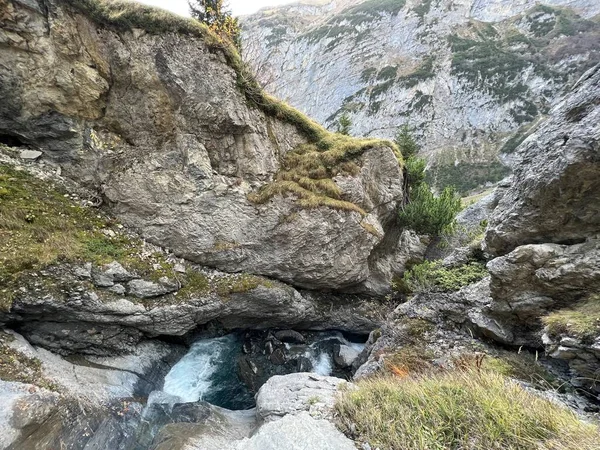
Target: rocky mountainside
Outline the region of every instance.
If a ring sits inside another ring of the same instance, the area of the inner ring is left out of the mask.
[[[487,181],[498,181],[508,173],[505,163],[531,127],[553,107],[585,71],[600,61],[600,4],[589,0],[504,1],[500,0],[350,0],[325,2],[320,5],[303,3],[264,10],[243,20],[246,57],[256,69],[268,90],[334,130],[340,114],[347,112],[353,121],[352,134],[392,138],[400,125],[406,123],[415,128],[420,142],[430,161],[429,177],[439,186],[453,184],[465,192]]]
[[[547,74],[563,73],[564,79],[553,78],[544,100],[534,59],[526,69],[512,52],[506,78],[495,76],[514,97],[495,106],[500,122],[527,100],[550,109],[513,143],[513,176],[459,214],[454,234],[421,236],[401,225],[399,213],[412,186],[409,165],[392,142],[379,139],[358,139],[331,132],[262,91],[231,46],[201,23],[121,0],[0,0],[0,406],[0,449],[145,450],[275,450],[379,448],[530,448],[596,450],[599,442],[600,314],[600,64],[581,72],[593,62],[595,47],[563,67],[548,56],[568,43],[570,50],[595,42],[595,22],[582,18],[595,14],[596,2],[571,1],[575,11],[541,7],[549,27],[535,39],[546,39]],[[321,14],[322,27],[350,11],[354,27],[373,20],[371,6],[383,8],[377,26],[415,16],[427,23],[446,10],[434,0],[415,12],[413,1],[317,1],[285,10],[307,19],[295,23],[300,31]],[[452,4],[450,28],[473,25],[473,35],[454,35],[460,49],[478,54],[483,38],[506,32],[508,22],[524,32],[531,3],[500,1]],[[470,89],[474,113],[481,114],[480,91],[452,74],[454,55],[444,65],[455,89]],[[390,92],[400,84],[402,64],[370,74],[391,73]],[[458,16],[468,7],[476,20],[502,17],[493,26]],[[481,54],[480,64],[498,62],[495,46]],[[432,119],[450,122],[458,116],[449,109]],[[418,76],[415,92],[438,79]],[[423,221],[431,211],[415,212]],[[343,35],[347,22],[336,23]]]
[[[585,74],[571,93],[551,111],[549,119],[540,124],[517,150],[514,176],[487,199],[471,208],[487,210],[489,221],[482,246],[488,254],[487,270],[490,276],[450,294],[425,292],[397,308],[396,315],[401,318],[423,319],[451,329],[466,328],[500,343],[536,349],[545,347],[549,357],[567,362],[572,385],[590,390],[596,399],[600,391],[596,381],[600,371],[600,304],[597,293],[600,286],[599,220],[600,214],[600,66]],[[442,262],[447,266],[465,264],[464,252],[459,251]],[[463,257],[462,263],[456,259],[457,253]]]
[[[195,22],[150,12],[140,15],[114,15],[97,1],[3,1],[0,64],[0,142],[39,148],[47,162],[61,165],[61,170],[96,192],[98,201],[105,203],[124,224],[137,228],[147,240],[168,248],[189,260],[229,272],[248,272],[276,278],[300,287],[383,293],[389,289],[390,279],[402,266],[399,234],[391,231],[398,203],[403,197],[402,172],[393,148],[378,140],[360,141],[333,136],[304,116],[249,87],[237,57]]]

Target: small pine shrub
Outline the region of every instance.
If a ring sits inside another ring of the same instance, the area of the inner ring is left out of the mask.
[[[394,139],[394,143],[395,142],[404,158],[407,159],[416,155],[420,149],[420,148],[413,136],[411,128],[405,123],[398,131]]]
[[[406,159],[405,166],[405,172],[406,182],[410,189],[414,189],[419,186],[424,182],[426,177],[425,172],[427,161],[422,158],[418,158],[414,156],[411,156]]]
[[[400,226],[411,229],[421,234],[425,234],[434,236],[438,236],[444,233],[452,233],[456,224],[456,215],[462,208],[461,198],[455,191],[453,187],[446,187],[438,197],[433,194],[427,184],[423,182],[421,184],[410,190],[410,201],[399,211],[399,218]]]
[[[338,121],[337,129],[338,133],[342,134],[343,135],[350,135],[351,130],[352,126],[352,122],[347,112],[344,112],[340,117]]]

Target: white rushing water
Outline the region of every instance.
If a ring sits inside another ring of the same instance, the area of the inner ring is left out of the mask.
[[[313,372],[319,375],[327,376],[331,375],[333,370],[333,366],[331,358],[327,353],[322,353],[316,358],[310,358],[313,365]]]
[[[148,403],[168,404],[197,402],[201,400],[230,409],[244,409],[252,407],[254,403],[254,395],[238,377],[237,361],[242,349],[242,338],[237,333],[218,338],[204,339],[196,342],[191,346],[188,352],[166,375],[162,391],[156,391],[151,394]],[[364,344],[350,342],[339,332],[323,332],[317,334],[312,344],[285,344],[289,354],[304,357],[310,362],[311,372],[328,377],[334,373],[333,349],[335,344],[347,345],[360,352],[364,348]]]
[[[165,378],[163,392],[181,398],[183,402],[193,402],[204,399],[213,386],[215,373],[222,368],[224,356],[235,342],[235,337],[230,335],[219,338],[202,340],[193,344],[188,352],[171,370]]]

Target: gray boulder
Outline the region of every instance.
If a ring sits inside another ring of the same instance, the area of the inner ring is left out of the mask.
[[[551,111],[549,119],[542,123],[525,141],[518,149],[518,162],[515,166],[512,186],[505,191],[490,219],[485,241],[487,251],[496,255],[504,255],[521,245],[539,243],[576,243],[599,234],[600,226],[600,101],[600,65],[585,74],[568,96]]]
[[[343,368],[351,367],[354,362],[358,357],[360,353],[359,351],[347,345],[336,345],[334,349],[334,360],[337,365]]]
[[[352,388],[352,384],[340,378],[322,376],[310,373],[295,373],[290,375],[272,377],[261,387],[256,397],[256,412],[259,419],[267,422],[277,420],[289,414],[294,415],[304,411],[309,411],[314,417],[330,417],[337,393],[341,387]]]
[[[511,343],[519,345],[525,344],[534,345],[541,345],[541,326],[540,318],[553,310],[570,306],[580,299],[600,289],[600,240],[590,240],[589,242],[573,245],[543,244],[520,246],[507,255],[490,261],[487,266],[491,276],[490,286],[492,301],[483,310],[485,314],[501,322],[514,336]]]
[[[354,443],[340,432],[332,423],[326,420],[313,418],[309,413],[303,411],[296,415],[288,415],[277,421],[264,424],[251,438],[245,439],[234,446],[231,450],[303,450],[307,449],[332,450],[356,450]]]
[[[118,283],[127,282],[137,277],[132,274],[124,268],[121,264],[116,261],[114,261],[109,264],[103,267],[103,271],[106,276],[111,277],[114,282]]]
[[[174,286],[161,283],[157,283],[145,280],[137,279],[130,281],[127,285],[128,294],[137,298],[144,299],[162,296],[176,291],[178,289]]]

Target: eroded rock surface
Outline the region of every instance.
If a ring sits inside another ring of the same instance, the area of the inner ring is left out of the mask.
[[[357,212],[321,207],[308,210],[299,207],[293,198],[278,195],[262,206],[250,202],[247,197],[275,178],[285,154],[308,140],[295,126],[249,106],[222,51],[206,43],[203,37],[164,31],[157,34],[139,29],[123,30],[109,24],[96,22],[66,0],[48,0],[44,8],[25,0],[5,0],[0,21],[0,90],[0,133],[42,150],[42,160],[61,166],[63,173],[92,188],[124,223],[140,230],[145,238],[195,262],[229,272],[247,272],[272,277],[307,289],[359,290],[378,293],[389,291],[390,272],[379,270],[377,261],[390,256],[380,248],[402,195],[402,172],[391,149],[383,144],[366,150],[357,160],[359,170],[355,176],[336,176],[335,181],[342,193],[342,200],[353,202],[367,213],[365,217]],[[155,286],[136,286],[140,282],[133,282],[139,297],[152,297],[161,290]]]
[[[261,388],[256,396],[257,408],[257,414],[260,419],[268,422],[277,420],[286,415],[295,415],[308,410],[312,416],[330,417],[338,390],[343,386],[351,388],[351,384],[340,378],[322,376],[312,373],[297,373],[283,376],[275,376],[269,379]]]
[[[487,250],[496,255],[506,254],[520,245],[538,243],[576,243],[598,235],[600,228],[600,71],[598,67],[586,74],[578,83],[571,94],[552,110],[550,118],[539,126],[520,147],[518,153],[519,162],[514,168],[513,185],[508,188],[490,218],[485,242]]]

